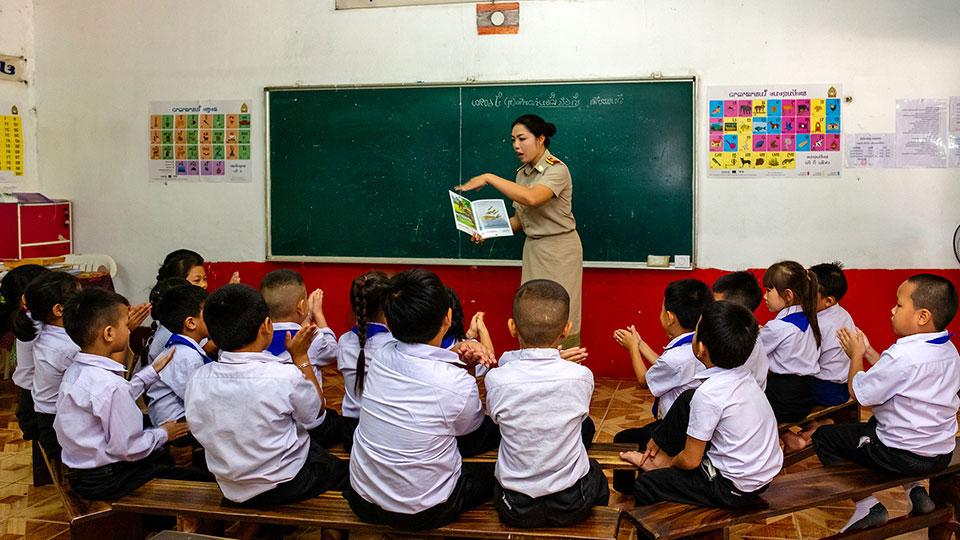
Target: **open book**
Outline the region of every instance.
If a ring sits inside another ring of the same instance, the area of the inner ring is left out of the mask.
[[[478,234],[484,239],[489,238],[513,235],[505,203],[502,199],[492,199],[472,201],[452,191],[449,192],[456,228],[470,235]]]

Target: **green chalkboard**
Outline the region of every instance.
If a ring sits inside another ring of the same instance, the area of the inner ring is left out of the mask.
[[[454,227],[447,190],[475,175],[488,171],[513,180],[518,165],[510,144],[511,122],[521,114],[536,113],[559,127],[550,150],[570,167],[574,184],[574,208],[587,266],[643,266],[648,255],[693,255],[694,193],[694,80],[564,82],[519,84],[371,87],[268,88],[268,258],[282,260],[363,261],[468,264],[513,264],[521,258],[523,235],[489,240],[478,247]],[[472,199],[501,197],[500,193],[489,187],[467,194]]]

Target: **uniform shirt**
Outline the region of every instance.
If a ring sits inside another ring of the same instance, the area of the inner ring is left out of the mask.
[[[702,441],[709,441],[712,445],[706,452],[706,456],[717,470],[743,492],[753,492],[767,484],[779,473],[783,463],[783,454],[780,448],[777,421],[766,397],[749,371],[741,366],[733,369],[711,368],[698,374],[698,378],[705,379],[692,397],[687,435]]]
[[[589,368],[561,359],[557,348],[539,348],[504,352],[498,368],[490,370],[485,379],[487,408],[494,422],[498,424],[502,435],[496,466],[496,477],[503,488],[535,498],[559,492],[572,486],[589,471],[589,459],[581,435],[581,424],[587,416],[595,383]]]
[[[315,388],[294,365],[281,361],[270,353],[243,353],[222,351],[218,361],[203,366],[196,371],[187,386],[185,403],[186,417],[192,433],[205,449],[207,467],[214,475],[225,497],[234,502],[242,502],[294,478],[305,464],[309,449],[309,438],[303,425],[316,418],[320,409],[320,400]]]
[[[344,333],[338,341],[337,367],[342,375],[344,383],[344,395],[342,403],[342,413],[343,417],[359,418],[361,407],[362,397],[356,394],[356,382],[358,376],[365,377],[366,373],[375,361],[383,345],[395,340],[385,325],[377,323],[368,323],[368,327],[378,328],[384,330],[370,335],[369,330],[364,349],[365,359],[365,373],[359,376],[357,372],[357,363],[360,349],[358,335],[352,331]]]
[[[691,388],[696,388],[701,382],[694,376],[707,368],[695,357],[691,344],[694,332],[689,332],[676,337],[669,342],[664,351],[654,364],[648,370],[646,374],[646,381],[648,388],[652,394],[660,399],[658,416],[662,418],[666,415],[676,398],[684,391]]]
[[[79,352],[64,374],[56,406],[57,414],[53,424],[62,450],[62,464],[75,469],[89,469],[123,461],[136,461],[147,457],[167,441],[166,431],[158,428],[144,430],[142,413],[135,402],[145,387],[159,379],[157,373],[150,365],[133,377],[134,385],[123,379],[125,367],[110,358]]]
[[[960,405],[960,357],[948,334],[944,332],[917,334],[901,338],[881,355],[877,363],[868,371],[855,374],[852,387],[860,405],[873,407],[873,415],[877,422],[877,435],[885,445],[929,457],[951,453],[954,448],[957,429],[957,412]]]
[[[56,414],[56,403],[60,385],[64,372],[73,361],[80,349],[70,338],[63,327],[43,323],[40,333],[34,343],[34,374],[32,394],[34,402],[34,407],[37,412],[48,414]]]
[[[817,317],[822,336],[819,360],[820,371],[816,378],[836,383],[847,383],[850,365],[850,359],[844,351],[838,340],[837,331],[842,328],[855,329],[854,322],[848,312],[838,304],[818,312]]]
[[[749,370],[762,390],[766,390],[766,382],[769,369],[767,355],[761,340],[757,339],[754,347],[750,355],[743,366]]]
[[[336,362],[338,346],[336,335],[329,327],[319,328],[307,352],[309,360],[312,365],[319,384],[323,387],[322,367]],[[277,322],[272,324],[274,329],[274,340],[267,352],[271,352],[286,363],[293,364],[293,359],[285,347],[286,334],[290,333],[291,337],[303,328],[300,324],[292,322]],[[308,430],[312,429],[322,424],[326,418],[326,408],[321,408],[320,415],[305,425]]]
[[[16,362],[16,367],[12,377],[13,381],[19,388],[30,391],[33,389],[34,365],[33,348],[42,326],[39,322],[33,321],[34,326],[36,333],[36,337],[30,341],[15,340]]]
[[[176,421],[185,416],[184,402],[183,401],[187,384],[195,371],[204,365],[205,355],[201,353],[202,349],[198,343],[189,337],[180,335],[191,345],[176,344],[171,347],[174,351],[174,355],[160,374],[160,380],[147,390],[147,395],[150,399],[148,412],[153,425],[158,426],[168,421]]]
[[[172,335],[171,331],[161,324],[158,323],[157,328],[152,338],[147,354],[147,363],[152,364],[166,349],[166,344]]]
[[[476,382],[454,352],[424,344],[394,342],[384,344],[367,374],[361,412],[350,460],[350,479],[352,488],[367,501],[393,512],[412,514],[431,508],[448,500],[460,476],[462,462],[455,437],[475,431],[483,421],[482,407]]]
[[[546,185],[555,195],[548,201],[539,207],[526,206],[514,201],[513,206],[527,236],[533,238],[567,233],[576,229],[576,221],[572,212],[573,187],[570,172],[566,165],[551,155],[546,149],[540,160],[534,165],[526,164],[517,170],[516,183],[523,186]]]
[[[819,353],[813,331],[809,327],[809,323],[803,313],[801,306],[790,306],[781,310],[774,319],[768,322],[760,329],[759,336],[767,353],[770,371],[778,374],[811,375],[816,375],[820,370],[818,362]]]

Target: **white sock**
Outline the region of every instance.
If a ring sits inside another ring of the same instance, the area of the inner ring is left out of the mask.
[[[902,485],[906,496],[906,500],[908,509],[907,512],[908,514],[912,513],[913,509],[913,502],[910,496],[911,490],[915,487],[924,487],[923,482],[918,481]]]
[[[874,505],[879,504],[879,500],[875,496],[871,496],[856,502],[855,512],[839,532],[844,532],[853,524],[868,515],[870,510]]]

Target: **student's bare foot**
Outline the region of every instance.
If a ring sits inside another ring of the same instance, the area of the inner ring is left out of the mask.
[[[191,533],[195,533],[199,531],[201,519],[197,517],[177,516],[177,530],[181,532]]]
[[[781,440],[783,444],[783,449],[785,453],[797,452],[805,448],[809,443],[809,441],[799,434],[788,432],[781,436]]]
[[[808,443],[812,441],[813,434],[818,428],[827,425],[831,425],[835,422],[831,419],[824,419],[822,420],[815,420],[810,423],[798,434],[805,439]]]
[[[671,466],[672,457],[663,452],[660,452],[654,456],[649,457],[641,468],[645,473],[657,469],[668,468]]]
[[[627,452],[620,452],[619,456],[622,460],[632,464],[638,468],[642,466],[644,462],[644,454],[640,452],[636,451],[629,451]]]

